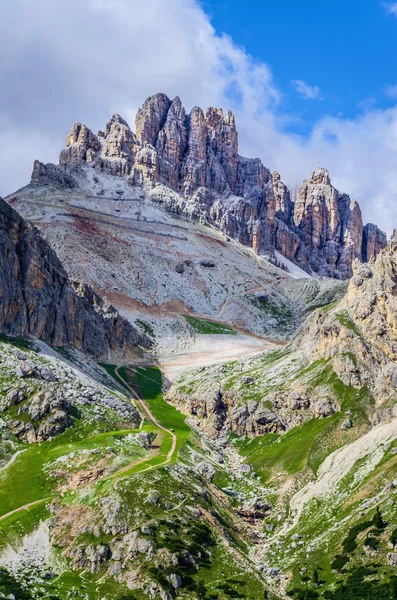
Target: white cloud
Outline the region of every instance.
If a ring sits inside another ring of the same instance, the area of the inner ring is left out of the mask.
[[[370,109],[353,120],[326,117],[317,122],[308,139],[285,133],[285,125],[294,115],[280,114],[281,96],[268,65],[257,62],[225,35],[217,35],[205,14],[195,0],[95,0],[59,2],[48,0],[33,3],[29,0],[15,0],[5,6],[0,23],[0,40],[2,51],[0,62],[0,170],[0,194],[6,195],[29,181],[33,160],[55,161],[72,123],[78,119],[97,131],[114,111],[120,112],[133,126],[136,110],[148,95],[161,91],[172,97],[179,95],[188,110],[194,105],[230,107],[235,112],[239,133],[241,155],[261,157],[268,168],[279,170],[284,180],[293,187],[318,166],[328,167],[335,186],[359,200],[365,217],[390,231],[397,223],[397,108],[381,111]]]
[[[312,100],[316,99],[320,99],[320,88],[317,86],[312,86],[301,80],[293,80],[291,83],[293,84],[296,90],[300,95],[306,99],[310,99]]]
[[[390,98],[397,98],[397,85],[386,85],[384,89],[385,94]]]
[[[388,14],[391,14],[397,17],[397,3],[384,3],[384,5],[385,9]]]

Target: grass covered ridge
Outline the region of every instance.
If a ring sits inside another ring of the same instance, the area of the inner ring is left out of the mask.
[[[186,315],[183,315],[184,319],[186,320],[196,333],[201,334],[224,335],[237,335],[237,332],[229,326],[222,323],[217,322],[198,318]]]

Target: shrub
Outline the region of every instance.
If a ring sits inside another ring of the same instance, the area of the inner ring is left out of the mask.
[[[379,507],[377,507],[376,510],[373,520],[373,523],[376,528],[382,530],[386,527],[386,522],[384,521],[381,513]]]
[[[392,532],[389,539],[392,544],[395,545],[397,544],[397,528],[392,531]]]
[[[331,564],[331,568],[338,571],[342,570],[346,563],[349,562],[349,557],[345,555],[337,555]]]

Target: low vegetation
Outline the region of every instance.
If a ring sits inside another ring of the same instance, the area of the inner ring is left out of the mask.
[[[200,334],[221,335],[237,335],[236,331],[227,325],[222,323],[202,319],[186,315],[183,316],[196,333]]]

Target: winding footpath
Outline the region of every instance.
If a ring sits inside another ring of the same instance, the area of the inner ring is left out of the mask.
[[[33,507],[53,498],[53,496],[49,496],[49,497],[32,502],[24,505],[5,514],[1,516],[0,517],[0,521],[4,520],[13,515],[24,510],[29,510],[29,508]]]
[[[152,465],[141,471],[140,472],[146,471],[150,469],[170,463],[176,450],[177,438],[176,434],[162,425],[156,418],[151,411],[148,405],[144,400],[139,392],[129,385],[129,384],[122,376],[119,371],[120,367],[118,367],[114,370],[117,376],[129,390],[134,398],[134,403],[142,415],[145,414],[149,421],[151,421],[157,427],[171,436],[172,440],[172,444],[170,449],[164,462],[156,465]]]
[[[142,397],[139,391],[133,388],[122,376],[119,371],[120,367],[116,367],[115,372],[118,378],[123,384],[132,394],[131,402],[136,406],[142,416],[142,420],[139,428],[142,429],[145,416],[150,421],[158,428],[171,436],[172,442],[171,447],[163,462],[156,464],[150,465],[136,472],[141,473],[169,464],[172,460],[176,451],[177,439],[176,434],[162,425],[156,418],[151,411],[149,407]],[[28,503],[5,514],[0,516],[0,522],[7,519],[13,515],[45,502],[52,499],[54,495]],[[114,478],[124,472],[128,472],[128,469],[138,465],[140,463],[144,463],[158,455],[160,451],[160,447],[154,450],[149,459],[146,455],[141,461],[137,461],[103,479],[97,481],[103,481]],[[8,468],[21,452],[18,452],[13,458],[2,470]]]

